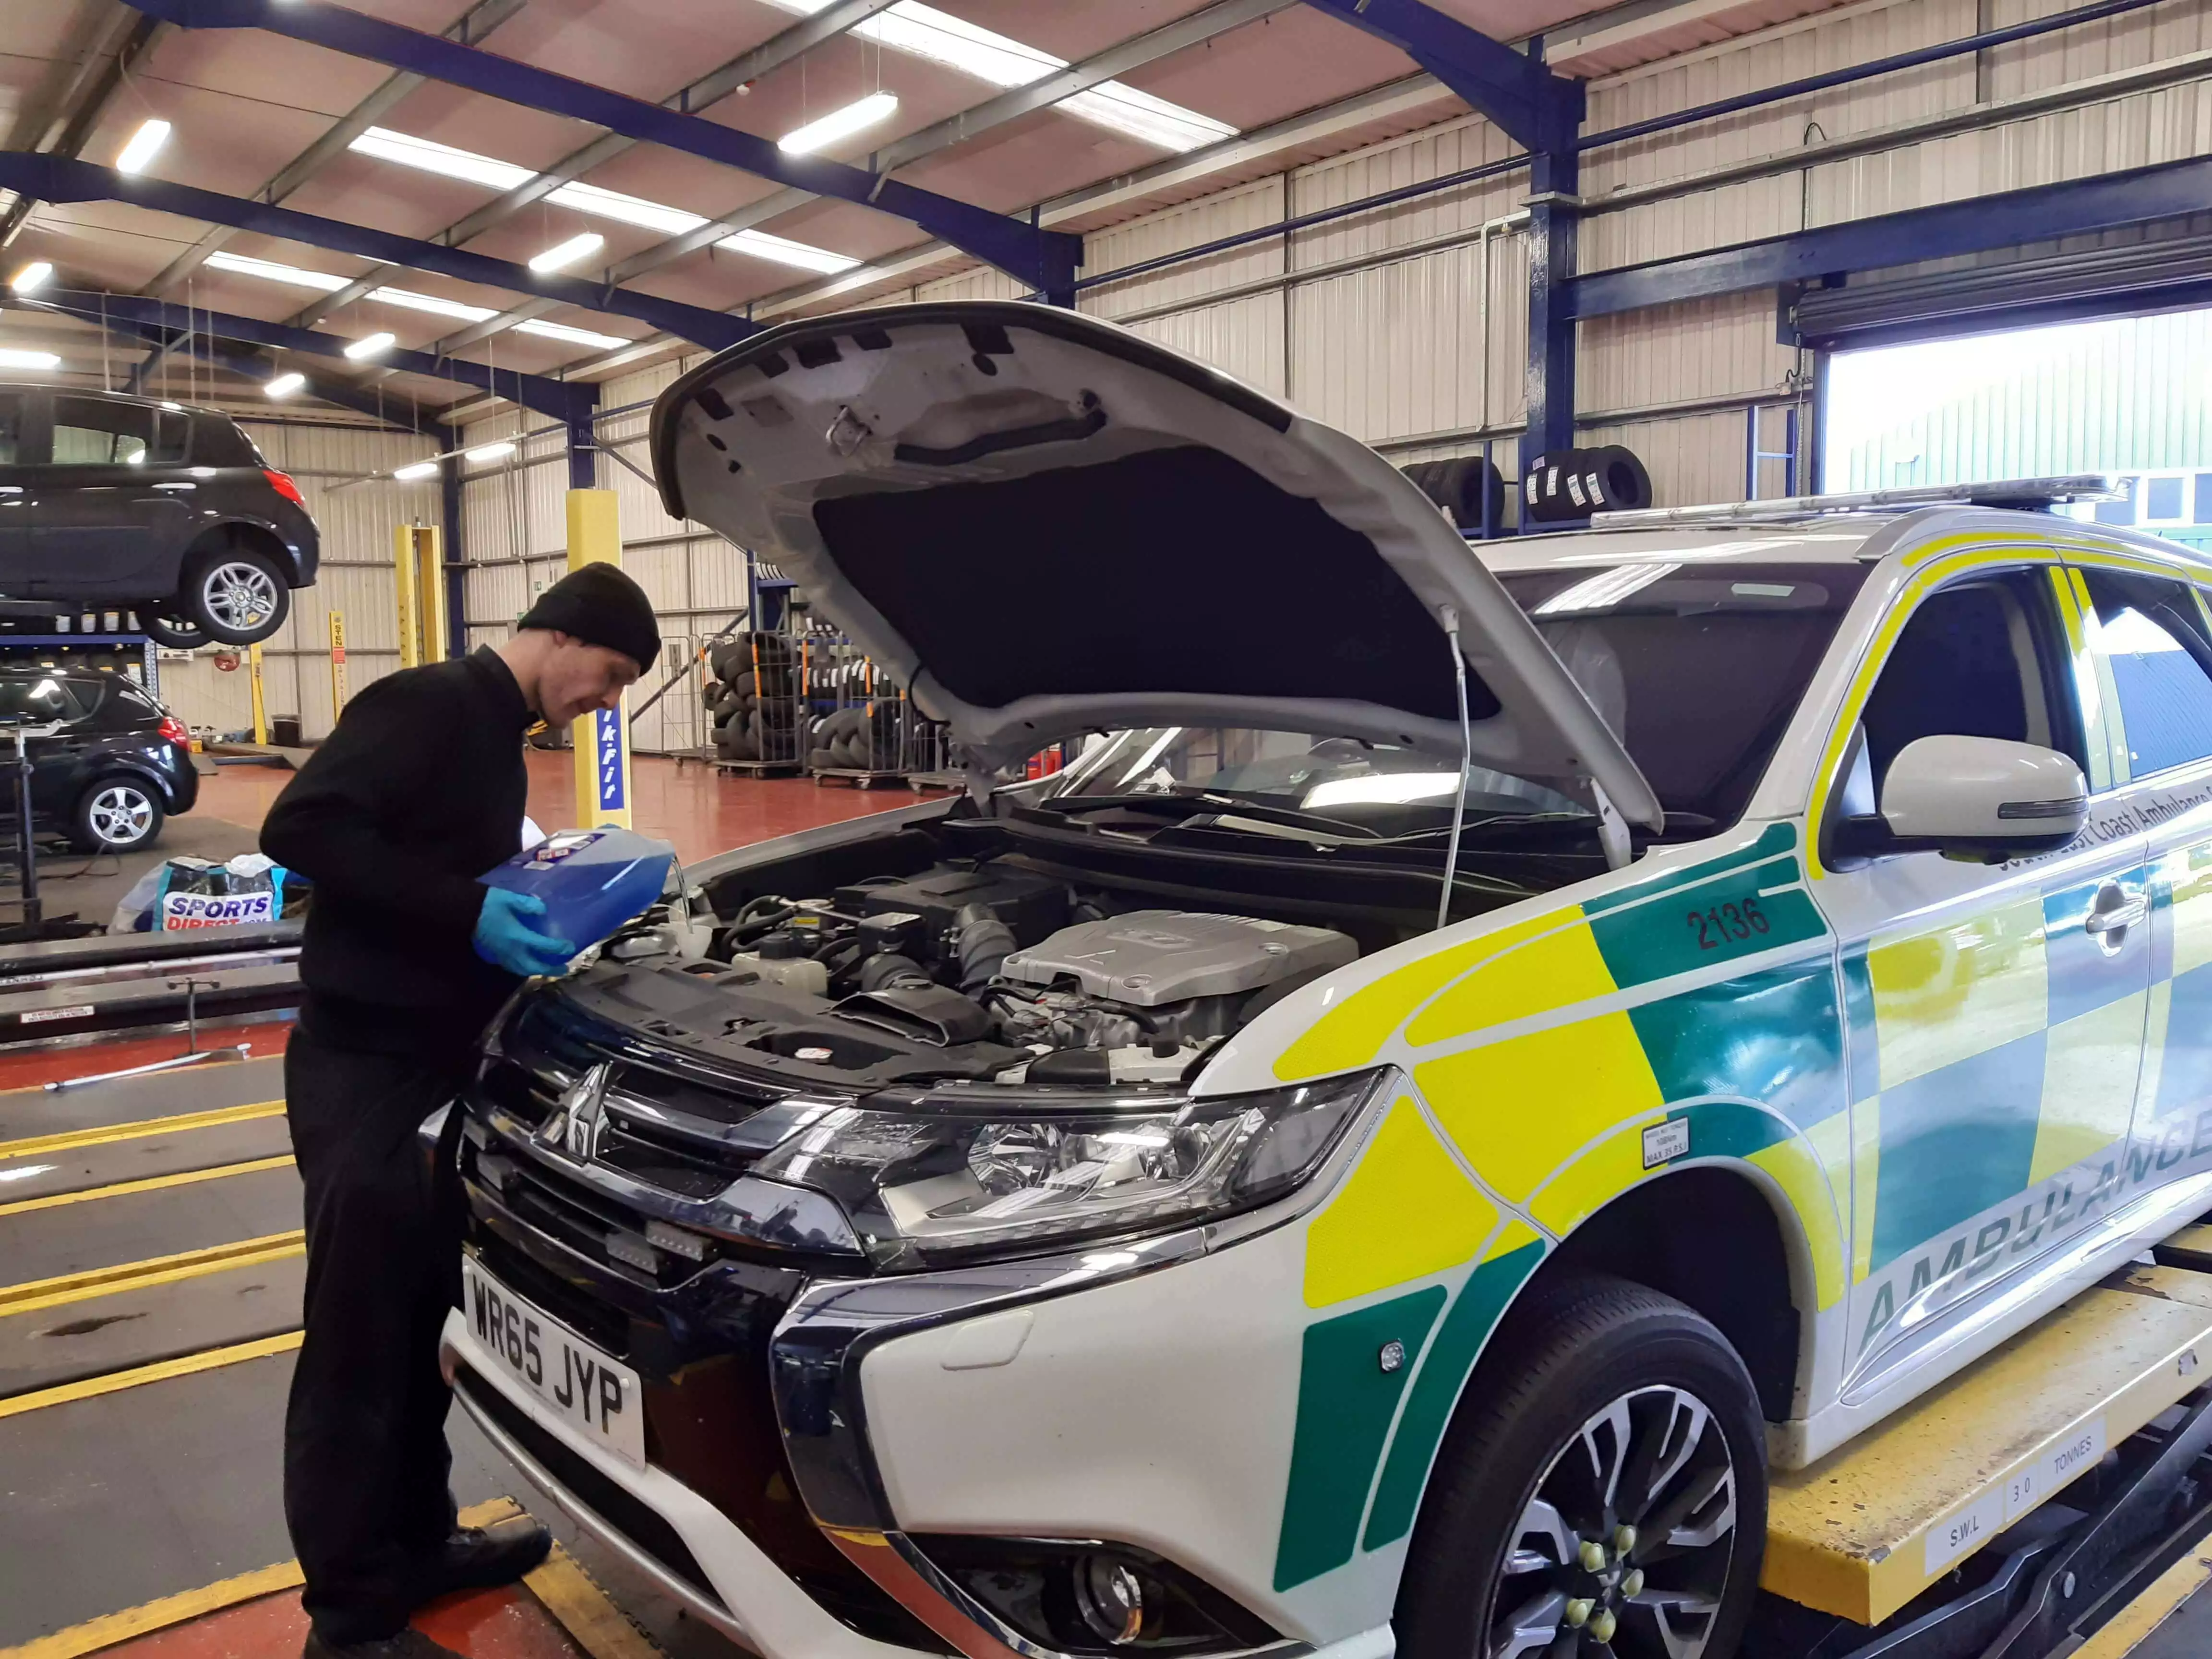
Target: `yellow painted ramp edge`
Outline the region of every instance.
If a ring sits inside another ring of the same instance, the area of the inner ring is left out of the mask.
[[[2212,1310],[2162,1291],[2154,1282],[2167,1276],[2192,1290],[2204,1275],[2158,1268],[2136,1273],[2136,1291],[2090,1290],[1816,1465],[1774,1477],[1762,1587],[1794,1601],[1870,1626],[1881,1621],[2096,1463],[2103,1454],[2208,1379],[2203,1361],[2212,1357]],[[1972,1478],[1960,1480],[1960,1463],[1969,1464]]]
[[[0,1659],[75,1659],[264,1596],[299,1587],[303,1577],[296,1560],[284,1562],[94,1620],[12,1648],[0,1649]],[[557,1542],[548,1561],[526,1577],[524,1583],[591,1659],[660,1659],[660,1650],[632,1623]],[[500,1498],[462,1510],[459,1520],[463,1526],[486,1527],[523,1512],[513,1498]]]

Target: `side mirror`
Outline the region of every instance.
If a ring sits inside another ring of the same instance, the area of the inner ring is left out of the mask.
[[[2057,850],[2077,837],[2087,820],[2087,783],[2072,758],[2038,745],[1988,738],[1943,735],[1917,739],[1897,753],[1883,781],[1876,814],[1844,818],[1836,828],[1838,849],[1862,857],[1929,849],[1992,862]]]

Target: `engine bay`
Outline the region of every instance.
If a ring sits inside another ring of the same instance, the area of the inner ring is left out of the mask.
[[[1214,1048],[1285,995],[1361,954],[1354,938],[1332,928],[1238,914],[1170,908],[984,859],[940,861],[915,873],[867,877],[809,894],[757,890],[726,917],[670,915],[613,944],[599,963],[563,988],[585,1010],[758,1067],[818,1082],[833,1075],[844,1088],[943,1080],[1028,1085],[1171,1084],[1192,1073]]]

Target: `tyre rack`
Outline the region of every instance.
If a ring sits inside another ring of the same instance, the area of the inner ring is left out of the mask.
[[[754,707],[747,714],[747,744],[754,752],[732,756],[718,732],[714,765],[719,769],[742,775],[763,777],[795,775],[800,769],[805,708],[798,661],[799,643],[788,635],[753,633],[746,637],[753,682]],[[781,647],[763,648],[763,638],[784,641]],[[763,691],[763,684],[781,686],[783,690]]]
[[[1771,1476],[1762,1594],[1742,1651],[1771,1659],[2039,1659],[2070,1651],[2212,1531],[2212,1225],[2185,1227],[2152,1251],[2154,1263],[2116,1272],[1817,1464]]]
[[[806,766],[818,783],[832,779],[860,788],[903,783],[908,766],[908,750],[913,711],[903,690],[890,684],[871,659],[844,636],[815,635],[804,639],[802,684],[806,690],[809,717]]]

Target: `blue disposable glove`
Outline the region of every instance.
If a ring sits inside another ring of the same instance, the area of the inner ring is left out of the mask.
[[[544,901],[535,896],[497,888],[487,888],[473,936],[473,947],[481,959],[525,977],[560,972],[578,952],[578,945],[544,931],[538,924],[547,913]]]

